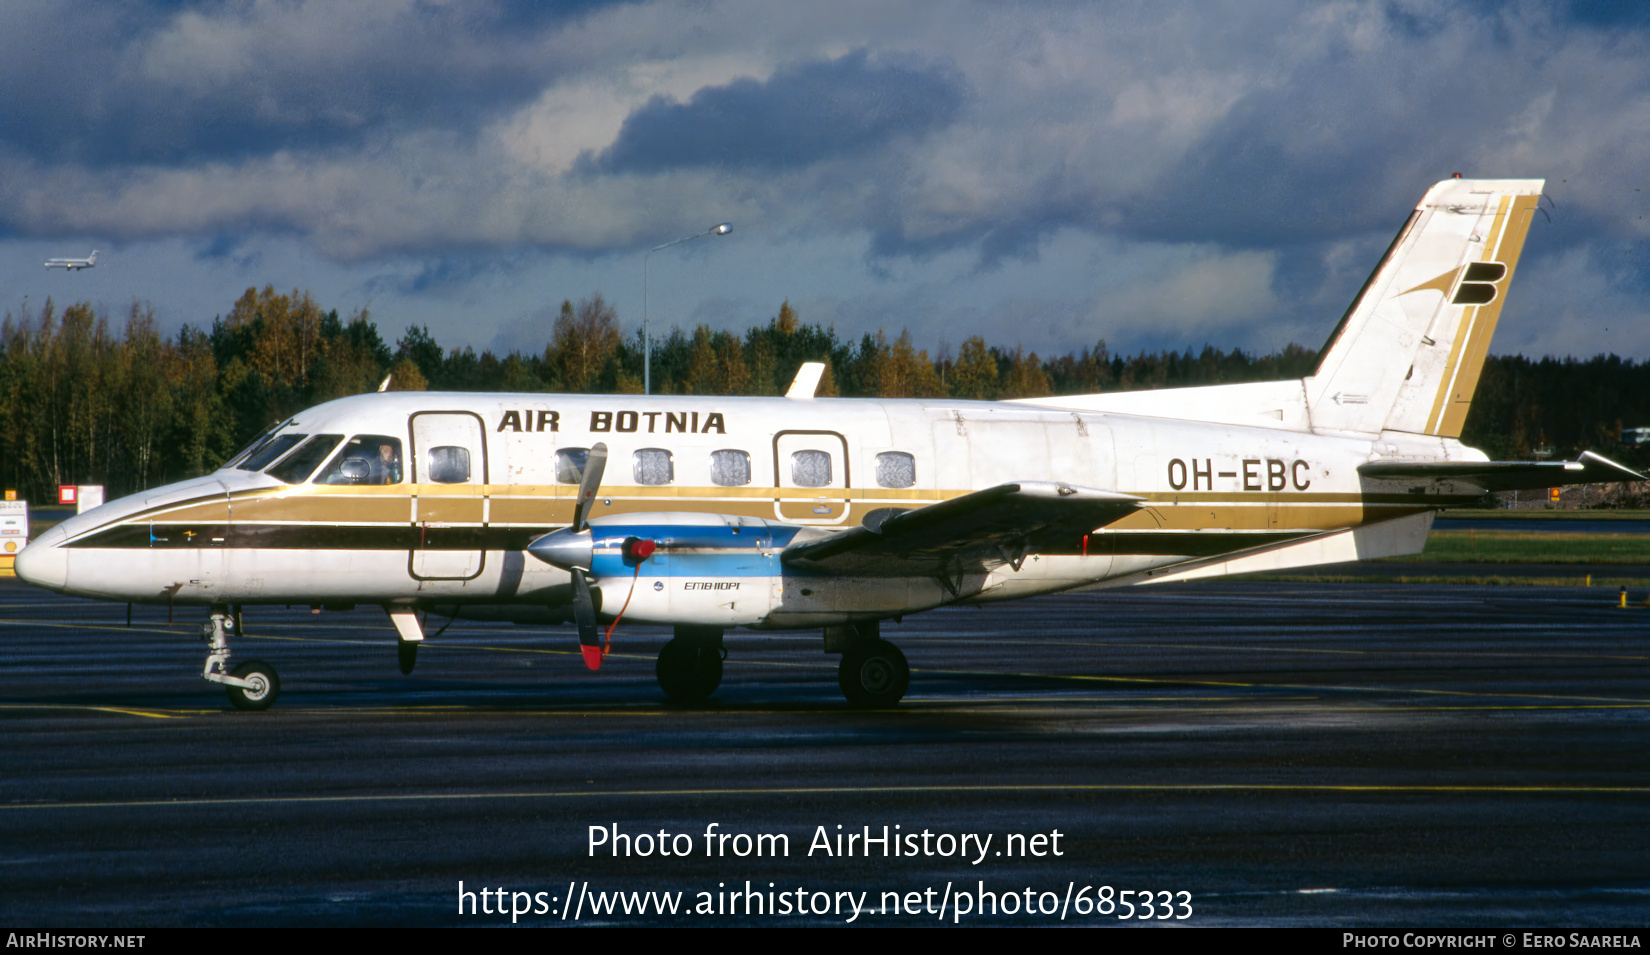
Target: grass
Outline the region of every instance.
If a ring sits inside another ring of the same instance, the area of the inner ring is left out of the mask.
[[[1631,521],[1650,520],[1650,510],[1612,509],[1561,509],[1553,510],[1539,509],[1447,509],[1439,512],[1439,517],[1443,519],[1476,520],[1574,520],[1597,521]]]
[[[1601,590],[1601,599],[1615,600],[1615,593],[1621,588],[1642,592],[1650,588],[1650,578],[1587,577],[1582,575],[1569,577],[1498,575],[1419,575],[1384,576],[1347,574],[1322,574],[1296,573],[1292,574],[1255,574],[1234,576],[1230,579],[1241,580],[1291,583],[1370,583],[1393,584],[1454,584],[1508,586],[1555,586],[1574,587],[1589,586]],[[1634,594],[1628,607],[1639,607],[1638,596]]]
[[[1570,564],[1650,564],[1650,534],[1545,533],[1525,531],[1461,530],[1435,531],[1429,535],[1423,554],[1390,559],[1405,562],[1431,562],[1509,564],[1527,563]]]

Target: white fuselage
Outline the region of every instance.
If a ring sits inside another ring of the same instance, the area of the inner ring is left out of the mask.
[[[1201,567],[1235,553],[1271,553],[1429,511],[1444,502],[1410,495],[1372,495],[1355,468],[1382,450],[1370,437],[1040,407],[1032,404],[914,400],[660,397],[511,394],[386,393],[342,399],[302,412],[274,435],[389,436],[405,448],[406,472],[396,484],[333,485],[229,467],[200,478],[124,497],[64,522],[26,548],[17,566],[26,579],[67,593],[113,600],[221,605],[272,603],[375,604],[404,607],[557,608],[570,601],[568,573],[523,553],[530,540],[569,523],[576,484],[558,470],[558,452],[606,443],[610,461],[591,516],[597,527],[642,524],[667,538],[679,524],[743,525],[770,541],[745,563],[694,562],[686,551],[598,581],[609,616],[628,598],[627,620],[791,628],[908,613],[952,602],[1011,599],[1104,582],[1138,582],[1167,569]],[[935,577],[824,577],[782,569],[776,557],[786,543],[857,525],[872,510],[923,506],[1011,481],[1062,481],[1139,496],[1143,506],[1124,519],[1018,562],[1006,558],[948,585]],[[433,470],[457,448],[469,461],[462,481]],[[1443,458],[1450,449],[1427,438],[1410,456]]]

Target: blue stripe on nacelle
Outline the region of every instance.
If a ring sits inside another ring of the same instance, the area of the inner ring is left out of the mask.
[[[591,528],[594,535],[591,573],[600,578],[629,577],[637,573],[637,566],[626,561],[622,543],[632,537],[655,541],[659,549],[640,563],[640,577],[686,577],[719,578],[776,576],[781,573],[779,553],[800,529],[785,525],[731,525],[721,520],[713,524],[626,524],[605,521]]]

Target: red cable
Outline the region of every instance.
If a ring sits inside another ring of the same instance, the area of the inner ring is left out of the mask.
[[[604,635],[602,654],[604,658],[609,652],[611,636],[622,618],[634,593],[634,588],[639,578],[640,562],[635,568],[631,587],[626,600],[619,613],[607,629]]]

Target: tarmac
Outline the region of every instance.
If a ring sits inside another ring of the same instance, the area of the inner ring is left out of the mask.
[[[729,633],[725,681],[710,705],[668,704],[653,679],[663,628],[621,625],[601,673],[584,670],[572,631],[456,622],[425,646],[413,676],[397,670],[393,630],[380,610],[311,614],[307,608],[249,608],[234,660],[265,659],[281,671],[282,697],[268,713],[235,712],[220,687],[201,681],[200,609],[135,608],[62,597],[0,579],[0,920],[19,928],[202,925],[1131,925],[1146,919],[1170,925],[1589,927],[1650,921],[1650,609],[1621,609],[1603,588],[1211,582],[1052,597],[915,615],[883,629],[912,663],[911,690],[897,709],[849,710],[817,634]]]

